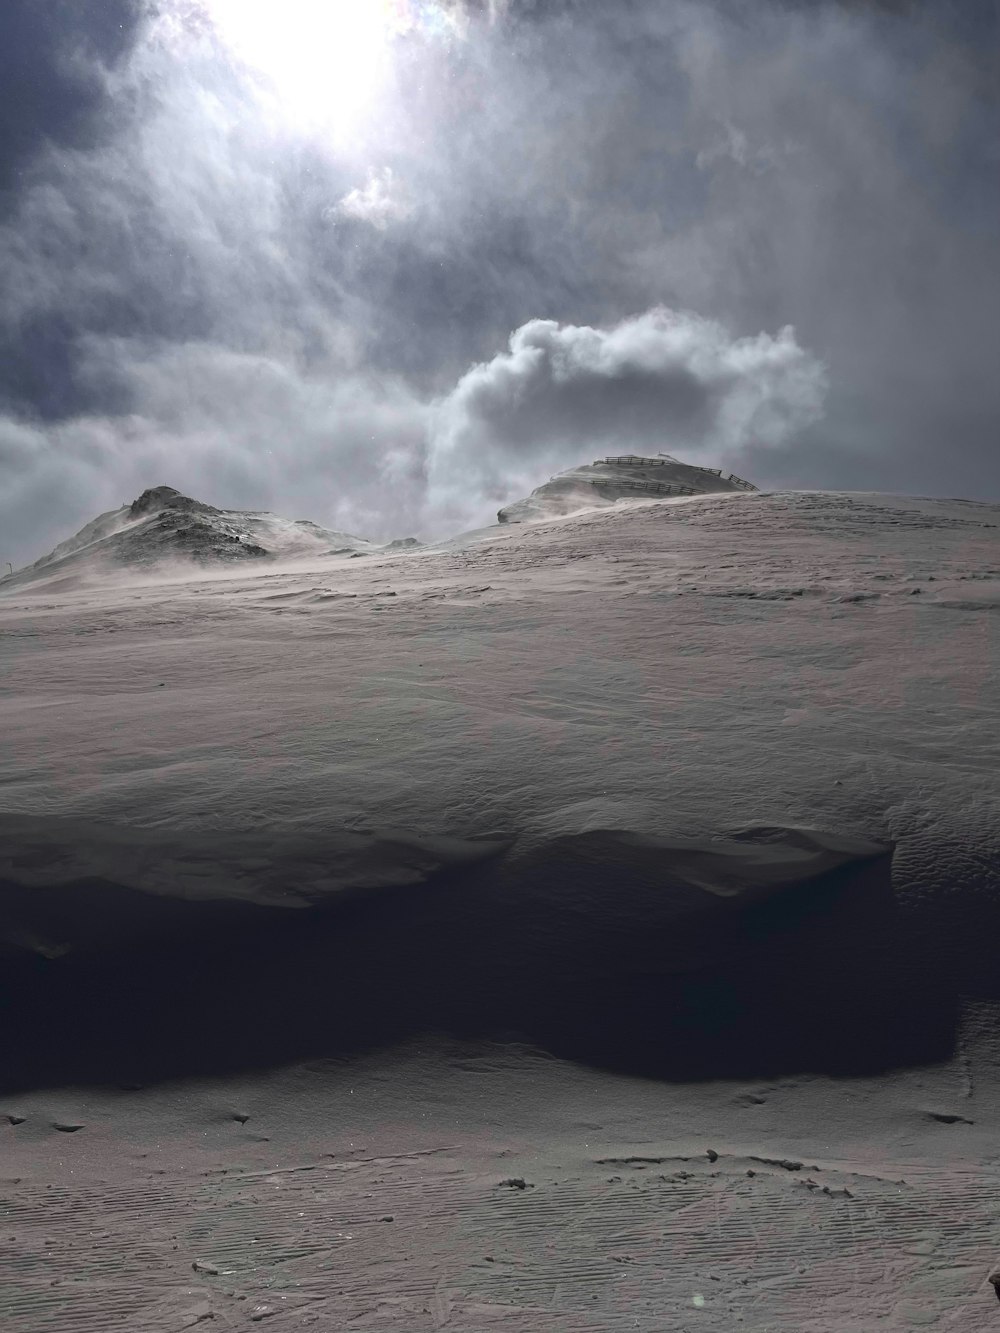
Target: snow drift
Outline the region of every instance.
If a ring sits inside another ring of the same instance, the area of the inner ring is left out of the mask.
[[[1000,1006],[992,949],[1000,914],[997,679],[989,627],[1000,603],[1000,511],[993,505],[870,495],[732,491],[649,505],[610,505],[556,520],[502,526],[438,548],[375,550],[366,560],[238,561],[181,579],[104,580],[64,593],[47,581],[8,584],[0,606],[5,692],[0,701],[0,897],[7,1082],[12,1086],[242,1068],[369,1047],[421,1032],[520,1036],[545,1049],[672,1079],[805,1070],[851,1073],[942,1058],[953,1049],[966,1006]]]

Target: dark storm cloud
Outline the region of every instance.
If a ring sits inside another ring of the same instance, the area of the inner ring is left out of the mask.
[[[6,0],[0,7],[0,219],[17,208],[25,193],[45,180],[45,151],[60,148],[90,151],[119,134],[130,109],[123,101],[116,102],[107,84],[108,73],[126,58],[142,24],[143,8],[134,0]],[[91,403],[74,383],[72,347],[77,330],[73,311],[43,310],[26,313],[0,347],[0,406],[17,402],[44,416],[59,417]],[[5,268],[3,282],[10,283],[14,276]]]
[[[0,204],[9,203],[10,193],[41,148],[50,142],[77,147],[92,146],[109,132],[111,115],[121,116],[121,108],[112,109],[102,71],[116,64],[129,50],[141,18],[141,8],[132,0],[4,0],[0,13]]]
[[[69,527],[150,484],[169,482],[220,503],[275,507],[379,535],[489,516],[504,485],[515,493],[623,435],[726,460],[761,483],[998,495],[1000,384],[993,365],[1000,327],[1000,178],[996,6],[679,3],[479,3],[461,37],[439,23],[414,30],[397,43],[394,79],[374,117],[336,143],[284,101],[268,102],[189,4],[173,0],[137,28],[133,9],[95,37],[94,14],[110,23],[119,5],[65,6],[57,41],[21,40],[18,59],[49,89],[57,66],[74,92],[40,98],[30,135],[8,135],[13,191],[0,238],[0,558],[37,555]],[[554,348],[590,335],[612,351],[629,330],[655,325],[662,308],[724,358],[794,325],[799,367],[829,381],[822,417],[817,387],[768,380],[762,365],[709,393],[688,359],[651,368],[623,361],[614,375],[575,372],[557,383]],[[510,359],[541,352],[543,373],[514,378],[520,394],[498,392]],[[755,383],[771,415],[750,428],[745,410]]]

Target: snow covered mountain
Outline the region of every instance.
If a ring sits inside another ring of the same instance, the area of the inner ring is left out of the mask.
[[[655,499],[757,490],[753,484],[732,474],[724,474],[721,470],[686,464],[667,454],[650,457],[628,454],[607,457],[563,471],[531,492],[530,496],[502,508],[498,513],[499,523],[516,523],[560,516],[586,508],[600,508],[622,499]]]
[[[223,510],[191,498],[166,485],[145,490],[134,502],[98,516],[72,537],[56,546],[51,552],[3,581],[9,586],[60,573],[68,573],[98,566],[144,568],[166,561],[205,564],[369,552],[380,549],[376,543],[305,520],[288,520],[268,512]]]
[[[343,554],[356,555],[407,550],[423,544],[410,536],[381,544],[304,519],[289,520],[269,512],[221,509],[185,495],[170,486],[162,485],[145,490],[134,502],[100,515],[32,564],[0,580],[7,588],[57,576],[116,569],[146,570],[163,563],[203,566],[253,561],[284,560]],[[613,456],[569,469],[498,512],[498,523],[509,524],[563,516],[580,510],[602,508],[624,499],[658,500],[717,493],[737,493],[757,490],[752,484],[720,470],[685,464],[664,453],[653,459],[635,455]]]

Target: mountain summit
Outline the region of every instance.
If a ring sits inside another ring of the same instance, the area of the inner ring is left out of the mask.
[[[602,507],[622,499],[663,499],[678,496],[757,490],[756,486],[732,474],[724,474],[721,469],[708,468],[684,463],[668,454],[661,453],[654,457],[630,454],[609,456],[559,473],[523,499],[502,508],[498,513],[498,521],[503,524],[557,517],[580,509]]]
[[[185,495],[169,485],[161,485],[146,490],[136,499],[98,517],[37,561],[13,575],[13,581],[28,582],[60,572],[70,573],[87,564],[140,569],[167,560],[208,564],[279,558],[288,559],[338,553],[350,554],[378,549],[377,545],[361,537],[325,528],[308,520],[288,520],[268,512],[219,509]]]

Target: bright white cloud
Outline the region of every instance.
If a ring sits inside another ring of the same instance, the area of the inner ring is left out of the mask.
[[[395,180],[391,168],[385,167],[379,171],[371,170],[364,188],[357,187],[348,192],[331,212],[332,219],[338,216],[367,222],[379,230],[386,230],[391,223],[403,220],[411,214],[412,208]]]

